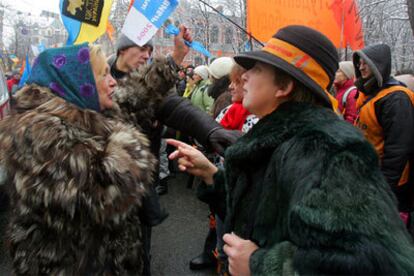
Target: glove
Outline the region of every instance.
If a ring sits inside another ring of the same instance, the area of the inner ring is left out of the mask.
[[[241,131],[233,130],[227,130],[221,127],[217,127],[210,131],[208,138],[210,145],[214,150],[217,153],[222,156],[224,156],[224,152],[226,148],[230,146],[236,142],[238,138],[242,137],[242,133]]]

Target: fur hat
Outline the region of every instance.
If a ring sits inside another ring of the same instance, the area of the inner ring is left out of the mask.
[[[352,61],[343,61],[339,63],[339,70],[341,70],[345,75],[348,79],[354,79],[355,75],[355,73],[354,66]]]
[[[122,33],[121,34],[116,43],[115,48],[118,55],[119,53],[119,51],[132,47],[136,46],[139,47],[139,45],[138,45],[127,37],[127,36]],[[148,41],[143,47],[150,47],[152,53],[153,47],[153,43],[152,39]]]
[[[197,66],[194,70],[194,74],[196,74],[200,76],[203,80],[205,80],[209,78],[209,71],[207,66],[205,65],[199,65],[201,66]]]
[[[339,62],[336,48],[328,38],[320,32],[308,27],[296,25],[292,25],[280,29],[268,42],[261,50],[243,53],[234,58],[236,62],[244,68],[249,69],[253,67],[257,61],[269,64],[287,73],[305,86],[311,91],[327,106],[332,107],[331,97],[328,92],[332,86]]]
[[[235,63],[233,59],[234,58],[226,57],[220,57],[216,59],[209,65],[208,69],[210,74],[210,75],[214,77],[215,79],[219,79],[227,75],[229,75]]]

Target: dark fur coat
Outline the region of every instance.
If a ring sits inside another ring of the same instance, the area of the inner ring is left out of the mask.
[[[95,112],[78,108],[51,94],[48,89],[32,85],[20,90],[16,97],[15,114],[0,122],[0,163],[6,168],[12,184],[12,196],[13,202],[8,240],[15,274],[20,275],[136,275],[142,272],[142,245],[140,241],[140,223],[137,210],[151,180],[155,159],[149,151],[149,141],[133,127],[105,117]]]
[[[260,248],[250,257],[250,268],[253,275],[344,275],[414,275],[414,250],[412,242],[399,215],[395,198],[381,173],[377,156],[374,149],[352,125],[339,119],[331,110],[302,103],[284,103],[275,112],[263,118],[235,144],[226,151],[225,172],[215,175],[215,187],[204,187],[206,195],[209,191],[212,200],[216,200],[216,207],[225,219],[226,232],[233,232],[243,238],[253,240]]]
[[[152,63],[143,67],[138,70],[134,71],[119,81],[114,94],[114,100],[117,104],[122,118],[126,121],[143,130],[146,134],[150,134],[156,126],[156,113],[165,97],[170,93],[175,84],[176,76],[166,58],[159,57],[154,59]]]

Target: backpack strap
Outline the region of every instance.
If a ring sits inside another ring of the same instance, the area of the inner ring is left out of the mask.
[[[344,109],[346,106],[347,98],[351,91],[357,88],[354,86],[352,86],[348,88],[342,97],[342,105]]]

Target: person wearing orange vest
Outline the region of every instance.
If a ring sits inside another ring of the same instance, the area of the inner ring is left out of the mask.
[[[398,199],[398,206],[402,219],[408,224],[408,213],[412,211],[414,183],[413,175],[414,161],[413,155],[414,139],[414,93],[403,84],[391,77],[391,52],[389,46],[382,44],[377,44],[365,48],[353,54],[353,62],[355,67],[356,79],[355,84],[360,92],[357,102],[359,113],[356,124],[362,131],[367,139],[373,144],[380,158],[382,172]]]

